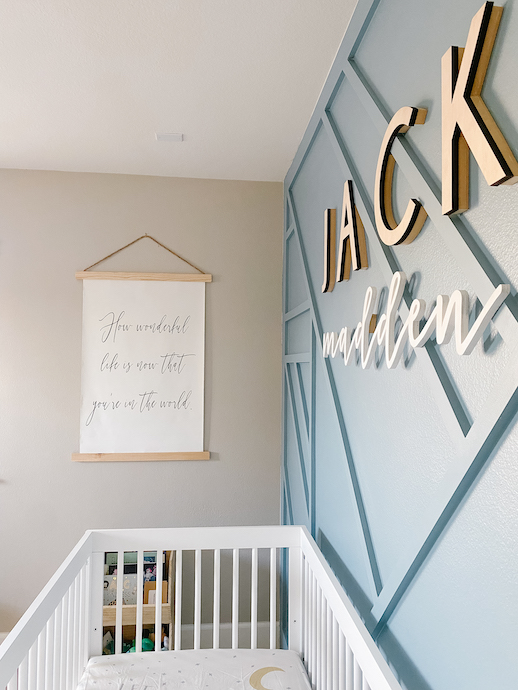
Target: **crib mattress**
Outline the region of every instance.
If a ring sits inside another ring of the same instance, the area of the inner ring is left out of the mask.
[[[210,649],[122,654],[93,657],[88,663],[77,690],[312,690],[303,666],[296,652],[284,650],[216,650]]]

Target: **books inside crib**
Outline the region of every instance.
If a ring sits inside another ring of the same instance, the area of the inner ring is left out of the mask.
[[[155,647],[155,636],[157,579],[162,591],[161,648],[164,651],[169,649],[171,614],[169,595],[174,564],[174,554],[170,551],[159,552],[153,551],[144,551],[140,565],[140,578],[139,574],[138,551],[123,553],[122,582],[118,591],[118,578],[120,566],[117,552],[106,552],[104,558],[103,623],[103,655],[115,654],[115,644],[116,608],[118,592],[122,598],[122,615],[123,631],[122,652],[135,652],[136,627],[138,622],[137,609],[142,604],[142,651],[153,651]],[[140,579],[142,597],[138,597],[138,584]]]

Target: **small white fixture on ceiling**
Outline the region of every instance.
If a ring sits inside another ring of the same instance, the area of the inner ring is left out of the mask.
[[[183,141],[183,133],[157,133],[155,134],[157,142],[158,141],[179,142]]]

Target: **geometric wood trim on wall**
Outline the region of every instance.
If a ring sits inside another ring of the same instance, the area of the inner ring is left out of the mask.
[[[301,313],[309,310],[311,321],[311,351],[297,356],[284,354],[284,412],[290,407],[300,445],[300,467],[311,468],[305,479],[308,523],[315,538],[315,368],[323,367],[327,389],[339,427],[364,541],[365,559],[376,596],[373,600],[371,633],[376,638],[381,632],[433,547],[448,526],[453,515],[515,416],[518,406],[518,309],[514,298],[507,299],[495,318],[500,335],[513,350],[495,385],[475,419],[470,419],[434,343],[415,351],[433,396],[437,401],[444,425],[456,449],[456,457],[438,488],[439,507],[424,507],[427,530],[425,537],[410,539],[388,577],[382,582],[369,527],[368,520],[329,359],[323,359],[321,348],[323,328],[311,281],[292,188],[319,133],[324,132],[346,179],[352,180],[357,191],[355,202],[363,222],[371,251],[388,286],[395,271],[401,270],[392,248],[382,243],[375,229],[374,207],[331,113],[331,107],[344,78],[354,90],[381,137],[386,131],[390,118],[355,61],[355,56],[380,0],[359,0],[358,4],[296,156],[285,181],[285,212],[286,216],[283,311],[285,325]],[[489,262],[461,218],[442,215],[441,192],[410,144],[395,140],[391,152],[411,188],[422,201],[431,220],[482,304],[486,302],[497,285],[507,282],[496,266]],[[297,308],[287,311],[286,284],[288,270],[286,244],[290,240],[299,250],[307,299]],[[307,392],[296,386],[298,361],[308,363],[311,369],[311,386]],[[284,444],[284,488],[285,504],[290,505],[285,439]],[[411,300],[407,294],[399,310],[403,319],[407,315]]]

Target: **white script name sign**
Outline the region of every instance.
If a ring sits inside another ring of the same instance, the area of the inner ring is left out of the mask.
[[[395,331],[398,312],[407,278],[403,272],[395,272],[389,289],[387,311],[379,317],[372,337],[369,340],[369,326],[374,313],[377,290],[373,287],[368,287],[365,295],[362,319],[354,330],[347,327],[341,329],[340,334],[329,332],[323,333],[323,357],[335,357],[339,352],[343,354],[345,365],[351,364],[354,351],[359,351],[362,369],[366,369],[371,365],[377,348],[384,347],[387,368],[394,369],[400,360],[407,341],[411,348],[423,347],[430,338],[435,334],[437,344],[448,343],[454,334],[457,353],[462,356],[470,354],[491,320],[510,292],[510,284],[501,284],[496,288],[470,329],[469,326],[469,297],[467,291],[457,290],[450,296],[438,295],[435,306],[426,320],[422,323],[426,309],[426,302],[421,299],[414,299],[410,306],[408,315],[397,337]]]
[[[126,280],[83,280],[82,394],[80,418],[80,454],[190,453],[203,451],[205,285],[200,282],[190,282]]]

